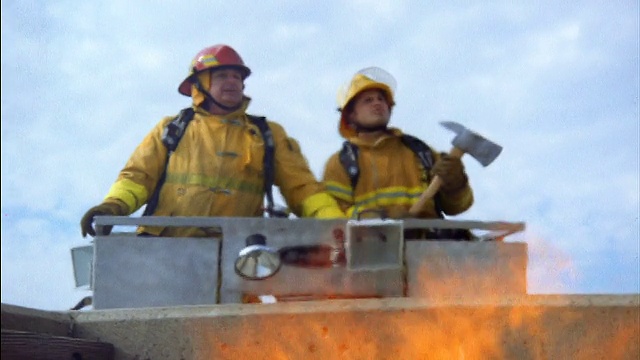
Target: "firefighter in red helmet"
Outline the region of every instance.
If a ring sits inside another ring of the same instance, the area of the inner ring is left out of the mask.
[[[167,216],[260,217],[264,212],[265,178],[269,173],[293,213],[299,217],[340,218],[345,216],[334,199],[324,191],[324,187],[314,176],[296,140],[288,136],[282,126],[274,121],[264,120],[262,125],[246,112],[251,99],[244,94],[244,81],[252,73],[240,56],[232,47],[223,44],[208,47],[197,53],[190,65],[188,75],[178,87],[179,94],[192,97],[191,118],[181,130],[181,138],[173,140],[175,149],[168,148],[167,134],[173,131],[169,126],[175,123],[177,116],[165,117],[156,125],[135,150],[122,170],[101,204],[88,210],[81,220],[82,235],[96,235],[92,224],[95,215],[130,215],[146,204],[148,210],[153,202],[153,210],[144,212],[150,215]],[[139,233],[160,236],[201,237],[209,235],[201,228],[145,227],[138,228]],[[264,160],[268,145],[272,146],[273,168],[268,170]]]

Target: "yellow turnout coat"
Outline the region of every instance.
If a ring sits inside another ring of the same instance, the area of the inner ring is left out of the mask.
[[[358,147],[358,160],[360,175],[354,190],[351,186],[351,181],[339,158],[339,152],[334,153],[326,163],[323,179],[329,193],[337,199],[342,210],[346,212],[348,217],[356,218],[362,212],[385,210],[388,217],[395,218],[402,217],[417,200],[429,184],[431,177],[427,175],[415,153],[401,141],[402,131],[391,128],[390,132],[372,144],[363,141],[355,136],[348,139]],[[473,204],[473,193],[468,183],[465,188],[453,194],[444,194],[440,192],[436,195],[439,199],[442,210],[446,215],[456,215],[468,209]],[[420,218],[438,218],[435,202],[432,198],[424,205],[419,214]],[[432,150],[434,163],[439,159],[440,154]]]
[[[210,216],[257,217],[263,215],[264,176],[263,159],[265,148],[262,135],[257,127],[251,123],[245,113],[249,100],[248,98],[241,109],[224,116],[212,115],[201,108],[195,106],[195,113],[176,149],[169,159],[165,183],[161,189],[158,205],[153,216]],[[292,212],[299,216],[340,217],[340,213],[333,199],[324,192],[324,187],[311,172],[297,142],[288,136],[282,126],[275,122],[268,121],[275,142],[274,167],[275,182]],[[161,139],[165,126],[174,117],[166,117],[160,121],[136,148],[107,195],[105,201],[119,201],[127,205],[130,214],[134,212],[145,204],[151,196],[165,167],[167,150]],[[207,236],[206,231],[199,229],[141,227],[138,231],[161,236]],[[321,211],[329,211],[323,215]]]

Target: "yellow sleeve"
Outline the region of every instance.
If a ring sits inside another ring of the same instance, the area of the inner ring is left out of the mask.
[[[313,217],[321,219],[328,219],[345,218],[346,216],[337,204],[336,200],[325,192],[312,195],[304,200],[302,206],[303,207],[302,214],[303,217]]]
[[[133,152],[126,164],[119,174],[116,181],[111,187],[104,200],[118,200],[126,204],[131,214],[144,205],[154,190],[157,183],[165,167],[167,152],[166,146],[162,143],[162,135],[165,125],[174,118],[172,117],[165,117],[151,130]]]
[[[299,143],[294,139],[288,136],[280,124],[269,121],[269,125],[273,134],[275,146],[274,167],[275,174],[274,179],[289,208],[298,216],[305,217],[333,218],[345,216],[333,199],[325,193],[324,185],[317,180],[301,150]]]
[[[302,204],[305,199],[315,194],[323,191],[322,183],[318,182],[311,170],[306,159],[302,153],[298,142],[288,136],[282,126],[275,122],[269,121],[269,125],[273,135],[275,145],[274,164],[274,180],[275,184],[279,189],[292,212],[298,216],[302,216],[303,209]]]
[[[325,165],[323,177],[323,181],[325,185],[327,193],[333,197],[337,202],[341,210],[345,213],[347,217],[351,217],[354,209],[354,189],[352,189],[350,179],[341,163],[339,159],[339,152],[335,152],[328,160]]]

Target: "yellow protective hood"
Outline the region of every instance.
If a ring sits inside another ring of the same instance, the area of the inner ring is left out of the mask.
[[[192,102],[194,106],[198,106],[203,103],[206,98],[204,94],[198,90],[195,84],[191,84],[191,92]],[[202,86],[202,88],[207,89],[210,87],[210,71],[203,71],[195,75]]]
[[[206,100],[206,95],[199,91],[196,85],[192,83],[191,87],[191,91],[192,103],[194,107],[198,107]],[[194,75],[197,76],[202,88],[207,89],[210,87],[210,71],[204,71]],[[233,112],[235,113],[240,110],[245,111],[251,99],[251,98],[243,94],[243,105],[237,110]]]

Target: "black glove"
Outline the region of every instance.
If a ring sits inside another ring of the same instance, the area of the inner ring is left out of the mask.
[[[126,205],[120,203],[112,202],[106,202],[94,207],[93,207],[86,212],[82,218],[80,223],[81,227],[82,236],[84,237],[88,234],[92,236],[97,235],[92,225],[95,216],[102,215],[120,216],[127,215]],[[105,226],[104,229],[106,235],[110,234],[113,226]]]
[[[464,166],[460,158],[454,157],[442,152],[440,159],[435,164],[431,171],[431,176],[439,176],[442,181],[441,191],[445,193],[454,193],[464,188],[468,182],[468,178],[464,170]]]

